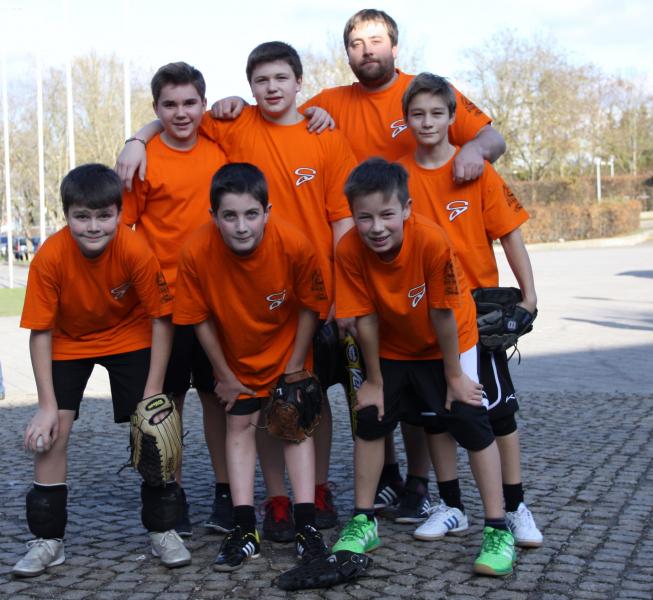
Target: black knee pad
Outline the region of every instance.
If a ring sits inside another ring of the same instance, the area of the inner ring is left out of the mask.
[[[506,436],[516,431],[517,429],[517,425],[514,413],[501,417],[495,420],[490,421],[494,435],[497,437]]]
[[[47,486],[35,484],[26,496],[26,513],[28,526],[33,535],[37,538],[52,539],[63,539],[67,522],[67,495],[68,489],[66,484]]]
[[[152,486],[142,483],[141,489],[142,507],[141,515],[143,525],[148,531],[155,532],[163,532],[174,528],[181,517],[183,508],[183,490],[175,481],[164,486]]]

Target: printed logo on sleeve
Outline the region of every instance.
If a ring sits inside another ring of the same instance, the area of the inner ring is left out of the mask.
[[[303,184],[314,179],[317,174],[317,170],[307,167],[298,167],[293,173],[298,176],[298,178],[295,183],[296,187],[298,187]]]
[[[312,272],[311,277],[311,291],[316,294],[317,299],[322,300],[327,300],[328,298],[326,292],[324,281],[320,270],[319,269]]]
[[[266,299],[269,303],[269,310],[271,311],[276,309],[282,305],[285,301],[286,297],[286,289],[282,290],[284,291],[274,293],[267,296]]]
[[[408,128],[404,119],[399,119],[390,124],[392,132],[392,138],[395,138]]]
[[[171,295],[164,275],[162,271],[157,272],[157,286],[159,291],[160,297],[162,302],[172,302],[173,300]]]
[[[504,196],[509,207],[513,209],[514,212],[519,212],[523,208],[515,196],[510,188],[504,182],[503,188]]]
[[[483,114],[481,110],[470,100],[462,95],[462,104],[466,111],[475,114],[477,117]]]
[[[445,267],[444,274],[444,287],[446,296],[456,296],[460,294],[455,268],[452,260],[448,260]]]
[[[408,291],[408,298],[411,299],[411,304],[414,309],[425,295],[426,288],[425,287],[425,283],[423,283],[413,288]]]
[[[119,300],[124,297],[127,292],[132,285],[132,282],[126,282],[110,290],[111,294],[115,300]]]
[[[469,202],[465,200],[455,200],[450,202],[446,206],[446,208],[449,212],[449,221],[452,222],[459,216],[469,209]]]

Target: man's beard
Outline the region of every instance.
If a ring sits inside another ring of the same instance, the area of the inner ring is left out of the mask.
[[[371,64],[375,68],[370,68],[370,63],[362,67],[356,67],[350,66],[360,83],[367,87],[374,88],[380,87],[389,82],[393,77],[395,72],[394,61],[389,61],[382,59]]]

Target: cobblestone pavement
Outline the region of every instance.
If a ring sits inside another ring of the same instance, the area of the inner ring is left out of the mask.
[[[0,511],[0,597],[13,598],[184,599],[284,597],[342,599],[394,598],[532,600],[653,599],[653,434],[651,354],[653,347],[652,271],[653,245],[628,249],[538,252],[532,254],[540,295],[540,313],[534,333],[522,340],[523,363],[514,369],[519,389],[523,471],[527,501],[546,537],[542,549],[520,550],[514,575],[501,579],[477,577],[470,571],[481,540],[482,512],[465,457],[461,454],[461,476],[464,500],[473,523],[467,535],[436,542],[418,542],[412,538],[412,526],[397,525],[387,518],[380,519],[381,547],[373,553],[374,563],[367,576],[351,584],[319,592],[284,593],[271,584],[275,575],[294,564],[292,546],[263,542],[262,556],[231,575],[211,571],[220,537],[204,530],[200,523],[209,515],[213,491],[208,456],[203,444],[199,403],[195,396],[187,402],[185,480],[196,530],[188,545],[193,553],[193,565],[169,572],[149,554],[148,540],[140,523],[139,477],[129,470],[115,473],[127,456],[128,428],[113,423],[103,374],[94,375],[73,434],[70,452],[69,521],[66,540],[66,563],[33,580],[14,580],[9,573],[30,538],[24,518],[24,495],[31,482],[31,457],[21,449],[22,432],[36,402],[29,370],[26,333],[17,330],[17,318],[0,318],[0,350],[9,396],[0,405],[4,426],[0,432],[0,472],[5,483]],[[352,506],[351,443],[343,397],[332,397],[337,429],[331,478],[337,486],[336,499],[343,522]],[[264,500],[260,477],[256,484],[257,502]],[[335,529],[326,535],[333,541]]]

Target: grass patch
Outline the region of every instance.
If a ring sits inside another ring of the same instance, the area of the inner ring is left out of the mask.
[[[24,287],[19,287],[17,288],[0,288],[0,317],[9,316],[16,316],[21,314],[23,306],[26,291]]]

